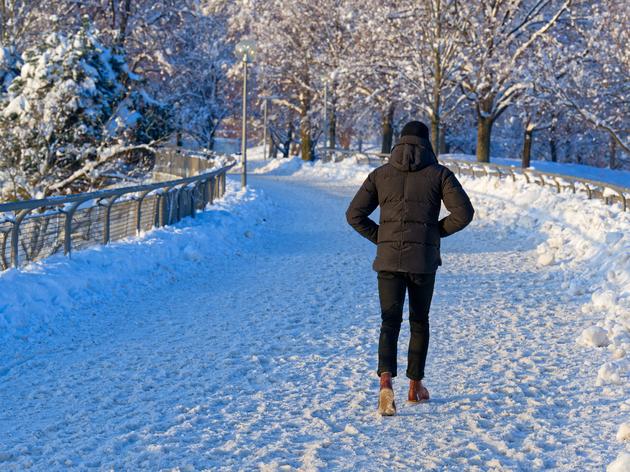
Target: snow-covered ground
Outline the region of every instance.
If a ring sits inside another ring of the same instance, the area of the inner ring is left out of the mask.
[[[192,220],[146,234],[142,239],[77,253],[69,260],[58,256],[24,270],[0,273],[0,334],[0,470],[342,470],[591,470],[628,471],[630,464],[630,216],[617,208],[571,194],[557,194],[541,187],[488,179],[462,179],[477,211],[471,227],[443,241],[444,266],[439,269],[431,315],[432,331],[426,383],[433,396],[429,404],[404,404],[406,381],[403,374],[394,380],[400,414],[389,419],[376,415],[376,351],[380,318],[375,275],[370,268],[375,248],[348,228],[343,215],[351,197],[370,168],[352,163],[304,165],[295,159],[261,162],[253,152],[249,192],[235,192],[236,175],[224,202]],[[407,329],[403,329],[399,347],[399,365],[406,365]]]

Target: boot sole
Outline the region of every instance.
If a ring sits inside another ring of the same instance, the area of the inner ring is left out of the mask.
[[[426,400],[413,401],[415,400],[408,400],[405,402],[409,403],[414,404],[424,403],[428,403],[429,401],[429,399],[424,399]]]
[[[394,393],[392,389],[385,388],[380,390],[379,395],[378,408],[378,412],[383,416],[391,416],[395,415],[396,411],[395,401],[394,397]]]

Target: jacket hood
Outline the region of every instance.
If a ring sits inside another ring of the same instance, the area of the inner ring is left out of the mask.
[[[424,138],[410,135],[406,135],[401,137],[399,141],[392,149],[389,162],[393,167],[401,171],[408,172],[418,171],[430,165],[438,163],[437,159],[433,151],[430,141]]]

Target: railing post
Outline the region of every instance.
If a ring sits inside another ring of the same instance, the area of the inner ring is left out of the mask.
[[[109,243],[111,238],[110,229],[111,231],[111,210],[115,202],[120,196],[111,196],[106,202],[103,206],[105,207],[104,221],[103,236],[103,244],[105,245]]]
[[[75,212],[79,205],[83,203],[83,201],[74,203],[66,210],[61,211],[65,214],[64,231],[64,255],[71,256],[72,244],[72,220]]]
[[[25,217],[32,211],[30,210],[21,210],[17,215],[12,225],[11,234],[11,263],[14,268],[19,268],[19,238],[20,226]]]
[[[203,194],[202,192],[203,198],[203,207],[204,209],[207,205],[209,200],[209,180],[207,179],[203,181]]]
[[[171,187],[163,187],[163,190],[160,196],[160,203],[158,211],[159,213],[158,226],[163,227],[169,223],[170,208],[171,191],[170,193]]]
[[[510,175],[511,175],[513,183],[514,182],[516,182],[516,176],[512,168],[509,168]]]
[[[148,190],[143,192],[138,196],[136,214],[136,234],[138,235],[141,231],[142,206],[142,204],[145,198],[151,191],[152,190]]]
[[[180,212],[181,214],[181,207],[180,203],[181,193],[183,186],[181,185],[175,189],[175,197],[173,201],[176,206],[175,216],[175,220],[171,221],[170,215],[174,214],[171,210],[169,218],[169,224],[174,223],[180,221],[181,217]]]
[[[557,193],[561,193],[561,186],[559,182],[555,176],[552,178],[556,185]]]
[[[587,191],[588,197],[588,199],[591,199],[592,197],[592,191],[588,184],[587,183],[583,183]]]
[[[191,207],[190,216],[195,219],[196,207],[195,205],[196,201],[195,195],[197,188],[197,183],[190,188],[190,203]]]

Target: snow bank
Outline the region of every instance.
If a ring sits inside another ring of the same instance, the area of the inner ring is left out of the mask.
[[[596,326],[592,326],[583,330],[580,336],[576,341],[583,346],[588,347],[604,347],[609,344],[609,340],[607,335],[607,331],[602,328]]]
[[[303,161],[300,157],[296,156],[291,158],[282,158],[259,162],[259,166],[255,167],[252,173],[273,175],[280,176],[289,176],[307,179],[320,179],[328,182],[361,183],[365,176],[374,168],[366,163],[360,163],[356,158],[348,158],[336,163],[320,161]]]
[[[187,268],[193,274],[199,274],[199,264],[204,264],[210,257],[235,254],[239,247],[254,237],[260,225],[264,222],[269,202],[261,193],[249,188],[245,192],[238,190],[236,185],[228,179],[226,195],[195,218],[187,218],[175,225],[150,231],[138,237],[77,252],[68,258],[59,254],[20,269],[11,269],[0,273],[0,343],[15,338],[29,342],[57,331],[63,318],[71,317],[73,304],[80,302],[82,306],[92,304],[98,313],[99,301],[104,301],[104,297],[123,297],[134,284],[147,283],[155,286],[171,283],[174,277],[186,277]],[[81,319],[64,321],[81,323]],[[172,268],[177,264],[177,274]]]
[[[623,452],[619,455],[615,461],[608,465],[605,472],[630,472],[630,453]]]
[[[619,427],[616,437],[618,441],[630,441],[630,422],[625,422],[627,423],[622,423]]]
[[[537,233],[543,238],[536,245],[537,262],[550,276],[562,278],[565,293],[557,295],[584,298],[580,316],[586,320],[597,320],[591,325],[575,327],[581,335],[575,337],[578,344],[588,347],[608,348],[612,358],[598,373],[597,381],[603,385],[608,383],[621,385],[629,382],[630,362],[624,361],[630,352],[630,212],[625,212],[617,205],[607,206],[597,201],[588,200],[585,195],[568,193],[559,194],[533,184],[494,179],[490,177],[476,178],[462,177],[463,184],[477,202],[476,224],[497,226],[502,236],[529,238],[530,234]]]

